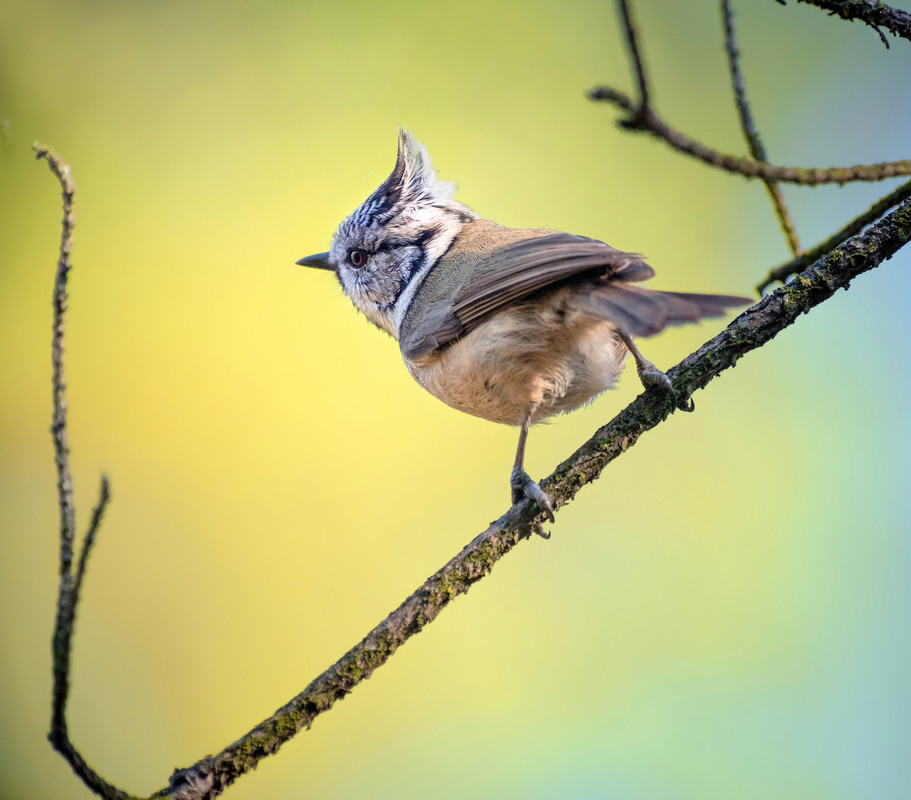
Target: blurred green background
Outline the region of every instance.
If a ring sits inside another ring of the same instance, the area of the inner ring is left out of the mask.
[[[48,744],[51,630],[56,598],[57,515],[50,424],[50,302],[61,216],[59,185],[29,150],[33,139],[52,144],[73,167],[79,195],[66,341],[70,436],[80,529],[86,524],[102,471],[110,475],[114,496],[91,565],[78,620],[69,720],[74,741],[103,776],[135,794],[156,791],[174,768],[221,749],[291,698],[507,507],[516,431],[457,414],[422,391],[407,375],[394,343],[356,314],[330,275],[295,268],[295,259],[326,248],[335,226],[385,178],[394,163],[397,125],[407,125],[428,146],[440,175],[459,184],[458,199],[504,224],[562,228],[648,255],[659,288],[744,293],[788,254],[761,186],[709,170],[644,137],[618,131],[614,112],[583,97],[597,82],[631,87],[612,2],[169,2],[13,0],[0,6],[0,114],[8,121],[0,156],[0,795],[5,799],[90,796]],[[911,252],[904,252],[792,327],[696,397],[697,414],[678,415],[639,443],[557,517],[552,540],[526,542],[347,699],[230,790],[231,798],[828,798],[905,798],[911,795],[911,647],[908,328]],[[805,6],[736,2],[748,86],[772,160],[814,166],[909,158],[911,47],[898,39],[887,52],[872,31]],[[659,111],[685,131],[727,151],[744,152],[730,96],[717,3],[644,0],[637,8]],[[527,465],[541,478],[641,390],[631,369],[619,389],[578,413],[532,431]],[[805,245],[813,245],[890,189],[891,185],[785,190]],[[644,343],[646,356],[668,368],[721,328],[717,320]]]

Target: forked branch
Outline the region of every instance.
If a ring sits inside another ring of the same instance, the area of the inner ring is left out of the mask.
[[[640,88],[640,102],[635,102],[625,93],[613,87],[596,87],[587,94],[591,100],[608,102],[627,112],[628,116],[619,121],[620,127],[648,133],[665,142],[676,150],[711,166],[749,178],[760,179],[767,183],[781,182],[812,186],[834,183],[839,184],[858,181],[878,181],[894,177],[911,175],[911,160],[906,160],[848,167],[810,168],[777,166],[755,158],[746,158],[723,153],[705,145],[677,130],[661,119],[649,104],[648,79],[635,25],[633,21],[629,0],[617,0],[623,26],[626,46],[632,61],[637,84]]]
[[[837,247],[848,238],[855,235],[895,206],[911,196],[911,180],[901,185],[891,193],[883,197],[863,213],[818,245],[795,258],[771,270],[768,274],[756,287],[757,293],[762,294],[768,286],[777,281],[782,282]]]
[[[87,763],[69,739],[66,719],[72,646],[76,612],[88,558],[110,496],[107,478],[102,476],[99,502],[93,512],[89,528],[81,546],[77,566],[74,571],[75,509],[66,424],[67,404],[64,377],[64,334],[67,305],[67,279],[71,268],[70,255],[73,243],[74,214],[73,207],[75,188],[70,168],[52,149],[36,143],[33,147],[38,159],[45,159],[61,186],[63,195],[63,216],[61,242],[53,293],[52,362],[53,419],[51,429],[54,446],[60,516],[60,564],[57,614],[52,643],[53,669],[52,721],[48,739],[90,789],[111,800],[129,800],[129,795],[105,781]]]
[[[830,184],[841,184],[858,181],[879,181],[894,177],[911,176],[911,160],[905,160],[847,167],[813,168],[778,166],[750,158],[726,154],[707,146],[672,128],[651,109],[642,109],[625,93],[611,87],[602,86],[593,89],[587,94],[593,101],[606,101],[630,113],[630,117],[621,121],[621,126],[646,131],[664,141],[676,150],[697,159],[710,166],[749,178],[811,186]]]

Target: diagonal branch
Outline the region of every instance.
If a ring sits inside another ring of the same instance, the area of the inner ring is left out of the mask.
[[[725,43],[734,94],[743,132],[752,156],[756,161],[767,162],[767,155],[754,122],[747,97],[742,73],[740,67],[739,54],[734,27],[734,15],[730,0],[721,0],[722,17],[725,34]],[[781,188],[777,182],[763,179],[789,248],[795,257],[800,255],[801,249],[794,225],[787,208]]]
[[[911,196],[911,181],[900,184],[898,188],[875,203],[866,211],[847,224],[840,230],[815,247],[774,269],[757,285],[756,290],[760,294],[775,281],[783,281],[835,248],[842,242],[860,232],[865,227],[879,218],[889,210]]]
[[[351,650],[284,707],[220,753],[174,773],[169,787],[156,794],[190,800],[212,799],[266,756],[275,753],[282,745],[366,679],[406,641],[434,619],[456,596],[463,594],[523,539],[528,539],[543,516],[529,501],[523,501],[497,520],[419,588]],[[732,321],[727,328],[668,372],[679,395],[686,396],[703,387],[749,352],[760,347],[815,306],[823,302],[857,276],[879,265],[911,240],[911,200],[904,201],[901,206],[865,232],[819,260],[789,284],[776,290]],[[608,464],[636,443],[640,436],[667,418],[669,400],[660,391],[645,391],[561,465],[542,484],[557,509],[569,502],[582,487],[594,481]]]
[[[846,20],[858,20],[877,31],[885,45],[889,47],[888,41],[879,29],[884,28],[893,34],[907,40],[911,41],[911,13],[891,7],[882,2],[874,2],[870,0],[796,0],[818,7]]]
[[[625,93],[611,87],[596,87],[587,94],[592,101],[606,101],[628,112],[631,117],[621,122],[624,126],[646,131],[669,144],[675,150],[691,156],[711,166],[749,178],[811,186],[833,183],[841,184],[857,181],[878,181],[893,177],[911,175],[911,160],[907,160],[849,167],[811,168],[777,166],[762,161],[725,154],[698,142],[668,125],[651,109],[642,109]]]

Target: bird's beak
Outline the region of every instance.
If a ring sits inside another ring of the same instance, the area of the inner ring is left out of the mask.
[[[300,259],[295,264],[313,268],[323,269],[331,271],[335,271],[335,269],[329,261],[329,252],[324,252]]]

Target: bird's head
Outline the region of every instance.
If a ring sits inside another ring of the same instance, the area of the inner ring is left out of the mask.
[[[407,130],[401,129],[399,133],[397,159],[391,174],[359,207],[342,222],[333,237],[329,252],[299,260],[299,264],[335,271],[345,293],[359,310],[378,326],[394,336],[408,301],[420,280],[447,249],[463,225],[477,217],[474,212],[452,199],[455,185],[438,179],[426,148]]]

